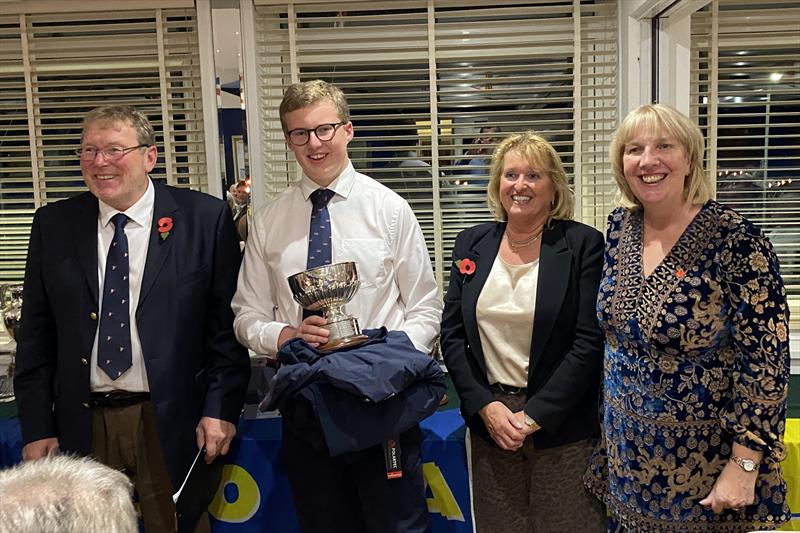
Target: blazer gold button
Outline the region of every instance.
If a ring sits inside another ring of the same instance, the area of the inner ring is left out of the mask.
[[[93,320],[97,320],[98,315],[97,314],[96,312],[91,312],[90,314],[90,318]]]
[[[88,409],[90,406],[91,405],[87,402],[82,402],[82,405],[83,407]]]
[[[88,360],[85,358],[81,358],[81,360],[80,360],[83,365],[88,365]]]

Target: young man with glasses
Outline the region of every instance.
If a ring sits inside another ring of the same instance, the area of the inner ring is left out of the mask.
[[[199,448],[204,450],[207,463],[228,451],[244,401],[250,370],[248,354],[234,339],[230,304],[236,285],[241,252],[226,202],[197,192],[164,185],[149,179],[157,160],[154,130],[145,116],[131,107],[111,106],[94,109],[85,116],[78,158],[89,192],[39,208],[34,218],[25,273],[23,319],[18,344],[15,386],[24,445],[22,459],[33,460],[62,451],[91,456],[130,475],[137,491],[146,532],[174,532],[176,520],[172,494],[180,487]],[[207,517],[197,531],[209,531]],[[207,487],[209,502],[216,487]]]
[[[322,316],[306,316],[293,298],[286,277],[320,264],[356,261],[361,286],[346,308],[364,328],[384,327],[405,332],[418,350],[429,352],[440,325],[441,305],[423,234],[407,202],[391,190],[352,168],[346,149],[354,134],[346,101],[341,89],[318,79],[288,87],[279,109],[285,140],[303,171],[303,177],[256,214],[232,306],[236,315],[234,326],[238,340],[257,353],[273,355],[290,339],[300,338],[313,347],[327,342],[329,334]],[[327,449],[283,416],[283,451],[299,521],[305,533],[334,533],[383,532],[423,533],[428,523],[420,456],[421,433],[417,425],[400,436],[402,477],[388,480],[382,445],[331,458]]]

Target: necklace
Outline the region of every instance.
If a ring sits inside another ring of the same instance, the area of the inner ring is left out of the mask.
[[[512,251],[516,252],[526,247],[531,245],[537,241],[541,236],[543,230],[540,230],[529,237],[528,237],[520,241],[516,241],[512,239],[507,231],[506,231],[505,235],[507,239],[509,246]]]

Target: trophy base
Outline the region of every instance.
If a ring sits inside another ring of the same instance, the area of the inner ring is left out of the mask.
[[[368,336],[361,334],[360,328],[356,319],[352,317],[347,318],[326,324],[324,327],[330,331],[330,337],[328,342],[316,348],[320,351],[328,352],[340,349],[353,347],[361,345],[368,340]]]
[[[355,347],[365,343],[369,338],[365,335],[361,334],[350,337],[334,339],[318,347],[317,350],[324,352],[330,352],[345,348]]]

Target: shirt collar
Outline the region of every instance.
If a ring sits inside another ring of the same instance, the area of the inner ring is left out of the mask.
[[[133,222],[140,226],[145,227],[150,223],[154,207],[154,187],[149,177],[146,191],[139,200],[124,212],[129,218]],[[121,212],[105,203],[101,200],[98,200],[99,204],[99,219],[102,227],[106,227],[114,215]]]
[[[340,195],[346,199],[349,195],[354,185],[355,179],[355,171],[352,163],[348,159],[348,164],[340,174],[326,188],[333,191],[336,195]],[[321,187],[304,174],[301,183],[301,188],[304,199],[308,201],[310,194]]]

